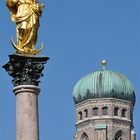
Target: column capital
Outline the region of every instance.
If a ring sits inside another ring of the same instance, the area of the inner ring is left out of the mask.
[[[39,57],[32,55],[13,54],[11,55],[9,55],[9,59],[10,59],[8,63],[3,66],[3,67],[13,79],[12,82],[15,87],[21,85],[31,85],[38,86],[40,82],[39,78],[43,76],[43,74],[42,72],[44,68],[44,64],[50,59],[47,57]]]

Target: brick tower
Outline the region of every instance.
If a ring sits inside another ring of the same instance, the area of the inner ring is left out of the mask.
[[[125,76],[119,73],[107,70],[105,68],[106,61],[102,61],[103,67],[103,69],[92,73],[84,77],[78,81],[74,88],[73,92],[73,96],[76,108],[76,133],[74,137],[74,140],[136,140],[136,135],[133,129],[134,128],[133,123],[133,112],[135,101],[135,95],[132,84],[130,82]]]

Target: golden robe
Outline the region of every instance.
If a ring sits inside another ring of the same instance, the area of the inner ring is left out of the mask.
[[[7,5],[10,11],[11,15],[11,17],[12,21],[16,23],[17,36],[17,40],[18,44],[17,46],[21,49],[22,49],[26,52],[32,52],[34,49],[37,39],[37,34],[39,26],[39,17],[41,16],[42,12],[42,7],[37,1],[31,0],[7,0]]]

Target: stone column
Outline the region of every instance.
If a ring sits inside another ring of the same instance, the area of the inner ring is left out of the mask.
[[[39,140],[39,132],[38,103],[38,97],[40,90],[38,87],[39,83],[40,83],[39,78],[43,76],[42,72],[44,68],[44,64],[46,63],[49,58],[47,57],[26,56],[24,55],[18,54],[14,54],[9,56],[10,57],[10,61],[5,65],[3,67],[13,79],[12,82],[14,84],[14,88],[13,91],[16,97],[16,140]]]
[[[39,140],[39,128],[38,111],[38,95],[40,91],[40,90],[37,86],[29,85],[22,85],[15,87],[13,90],[16,96],[16,132],[17,134],[16,139],[19,140]]]

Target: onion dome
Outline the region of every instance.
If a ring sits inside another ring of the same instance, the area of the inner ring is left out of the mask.
[[[78,81],[75,86],[73,92],[73,96],[75,104],[79,103],[88,99],[103,98],[115,98],[130,101],[134,104],[135,104],[135,95],[133,87],[131,83],[127,78],[127,77],[121,74],[122,73],[115,72],[108,70],[105,69],[106,61],[104,60],[102,61],[103,67],[103,69],[92,73],[85,76]]]

